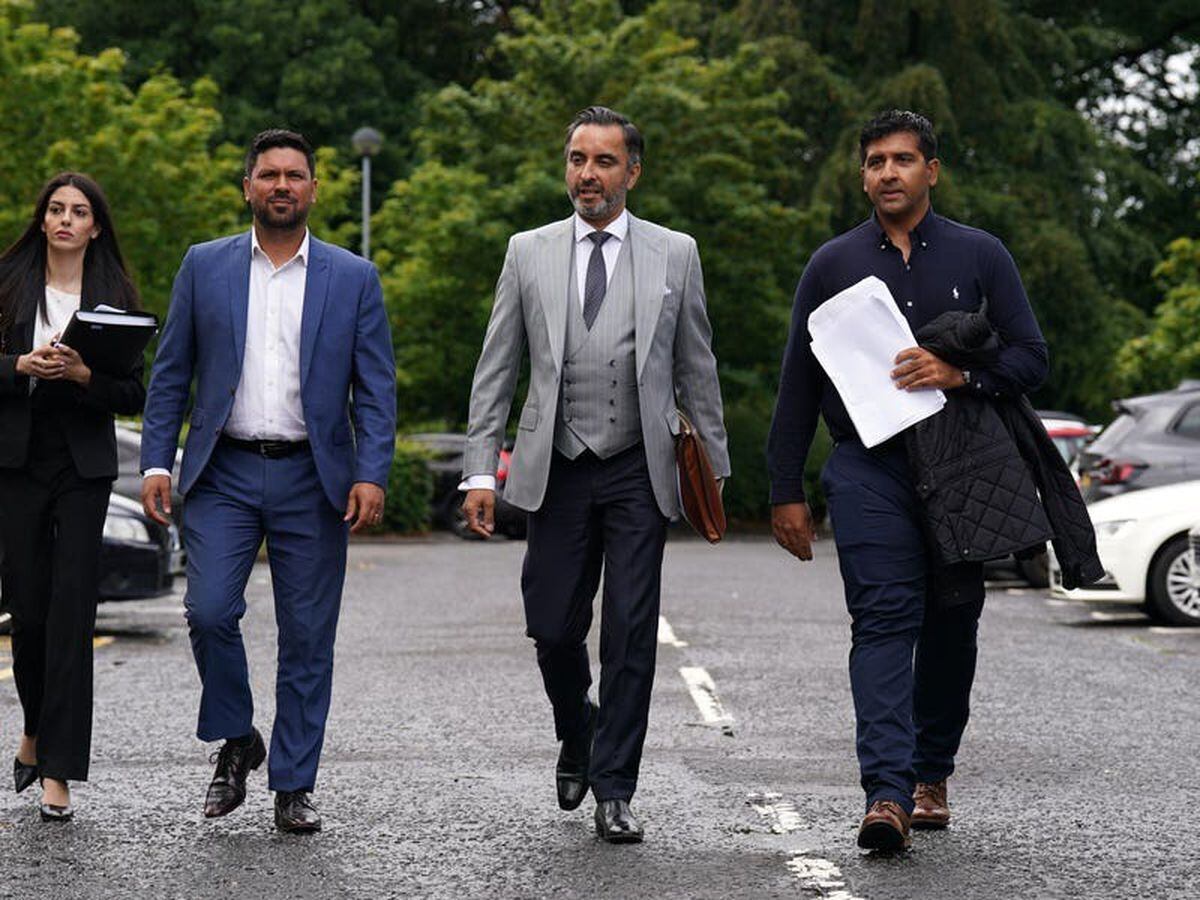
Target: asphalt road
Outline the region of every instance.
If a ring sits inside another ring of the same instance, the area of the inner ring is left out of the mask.
[[[917,834],[912,852],[892,859],[863,855],[853,844],[861,809],[846,670],[848,625],[830,542],[819,544],[817,561],[802,567],[764,539],[735,539],[713,549],[695,540],[672,540],[668,545],[656,691],[636,808],[648,832],[644,845],[612,848],[593,837],[590,802],[571,814],[556,809],[552,777],[556,748],[530,642],[523,636],[518,587],[523,544],[501,540],[483,546],[442,539],[353,546],[340,631],[333,708],[317,793],[326,831],[306,839],[274,832],[264,769],[252,775],[246,806],[220,821],[200,815],[211,749],[193,739],[198,687],[177,597],[103,606],[96,660],[97,696],[92,780],[76,789],[77,820],[63,827],[37,822],[36,791],[0,794],[0,898],[416,897],[895,898],[1193,898],[1200,896],[1197,674],[1200,669],[1200,631],[1154,629],[1138,614],[1058,603],[1033,590],[993,588],[984,615],[973,716],[950,792],[955,821],[946,833]],[[245,624],[261,728],[271,725],[274,628],[267,569],[259,565],[252,576]],[[0,742],[15,747],[20,713],[0,642]]]

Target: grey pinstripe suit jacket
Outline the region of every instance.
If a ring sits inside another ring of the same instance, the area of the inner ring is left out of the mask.
[[[574,234],[572,217],[511,237],[496,289],[494,303],[472,386],[463,475],[494,474],[525,347],[529,349],[531,376],[505,489],[506,500],[529,512],[539,508],[544,498],[552,452],[563,359]],[[665,517],[676,518],[680,512],[673,437],[679,430],[677,407],[683,409],[702,436],[718,477],[730,475],[722,406],[698,252],[694,239],[630,215],[628,237],[634,284],[636,364],[642,436],[655,498]]]

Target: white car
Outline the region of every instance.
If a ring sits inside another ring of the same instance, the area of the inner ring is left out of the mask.
[[[1107,574],[1099,583],[1069,591],[1063,590],[1059,566],[1051,553],[1051,591],[1058,596],[1089,601],[1115,601],[1141,604],[1152,617],[1174,624],[1200,625],[1200,563],[1189,545],[1189,532],[1200,517],[1200,481],[1191,481],[1125,493],[1091,503],[1088,508],[1096,533],[1098,553]]]

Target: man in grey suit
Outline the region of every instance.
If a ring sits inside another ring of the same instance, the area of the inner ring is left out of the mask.
[[[530,513],[522,587],[528,634],[533,640],[561,746],[555,774],[559,806],[569,810],[580,806],[590,786],[596,798],[596,833],[611,843],[639,842],[644,832],[630,810],[644,741],[655,665],[662,557],[668,522],[681,514],[673,449],[682,407],[702,436],[718,478],[730,473],[721,400],[697,247],[691,237],[636,218],[625,210],[625,199],[642,172],[643,140],[637,128],[619,113],[597,105],[579,112],[566,131],[566,188],[576,211],[570,218],[512,236],[496,289],[494,305],[474,377],[463,472],[464,510],[472,529],[486,537],[494,530],[494,474],[525,346],[529,348],[531,376],[507,479],[505,499]],[[599,707],[588,698],[591,677],[586,642],[602,567],[604,571]]]

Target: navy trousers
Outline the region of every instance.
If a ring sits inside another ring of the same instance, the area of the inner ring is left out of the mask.
[[[934,782],[950,776],[969,713],[969,699],[977,657],[977,629],[983,601],[944,608],[927,598],[929,557],[922,529],[920,502],[914,491],[903,446],[897,440],[869,450],[853,440],[838,443],[822,473],[852,625],[852,644],[849,666],[856,717],[857,754],[867,806],[878,800],[893,800],[910,812],[915,781]]]
[[[183,535],[188,556],[186,610],[193,650],[202,683],[197,736],[206,742],[248,735],[253,723],[253,705],[247,660],[239,624],[246,609],[244,589],[264,537],[273,585],[278,637],[275,720],[270,739],[269,788],[276,791],[313,790],[331,697],[334,642],[345,573],[348,526],[323,493],[310,451],[273,460],[220,443],[189,494],[183,519]]]
[[[586,642],[602,570],[604,580],[600,642],[599,715],[588,780],[597,801],[631,798],[635,790],[647,726],[656,657],[662,562],[667,523],[654,498],[643,448],[639,445],[602,461],[588,451],[573,461],[555,452],[543,505],[529,517],[522,585],[528,635],[533,638],[544,685],[553,708],[556,734],[560,740],[579,734],[585,726],[585,703],[592,680]]]

